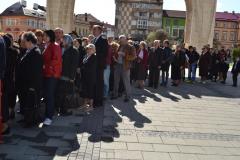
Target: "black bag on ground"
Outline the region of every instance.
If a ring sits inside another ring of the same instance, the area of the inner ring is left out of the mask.
[[[24,108],[24,120],[26,125],[29,126],[37,125],[38,123],[42,122],[42,120],[40,108],[40,100],[38,94],[37,95],[36,91],[29,91],[28,94],[28,100],[27,104]]]

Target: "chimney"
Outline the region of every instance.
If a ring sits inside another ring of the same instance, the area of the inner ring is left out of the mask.
[[[235,15],[235,11],[232,11],[232,14]]]
[[[34,2],[33,7],[34,10],[38,10],[39,6],[36,2],[35,4]]]
[[[89,14],[85,13],[85,22],[89,21],[88,20],[88,15]]]
[[[27,7],[27,1],[26,0],[22,0],[21,3],[21,4],[24,8]]]

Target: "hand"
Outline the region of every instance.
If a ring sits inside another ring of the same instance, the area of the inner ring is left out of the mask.
[[[80,68],[77,68],[77,73],[80,74]]]
[[[158,69],[161,69],[161,66],[158,66]]]
[[[35,89],[33,88],[29,88],[29,91],[35,91]]]

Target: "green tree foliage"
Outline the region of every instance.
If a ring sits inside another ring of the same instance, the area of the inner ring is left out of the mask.
[[[147,37],[147,42],[150,43],[154,41],[155,40],[161,40],[161,42],[162,42],[167,39],[168,39],[168,35],[167,32],[163,31],[165,30],[159,30],[161,31],[151,32],[149,33]]]
[[[240,47],[236,48],[234,48],[233,50],[233,54],[232,54],[234,62],[238,56],[239,58],[240,56]]]

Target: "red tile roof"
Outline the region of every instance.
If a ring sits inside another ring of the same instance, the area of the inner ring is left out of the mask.
[[[220,12],[216,12],[216,20],[231,21],[238,21],[240,17],[240,14],[239,17],[237,13]]]

